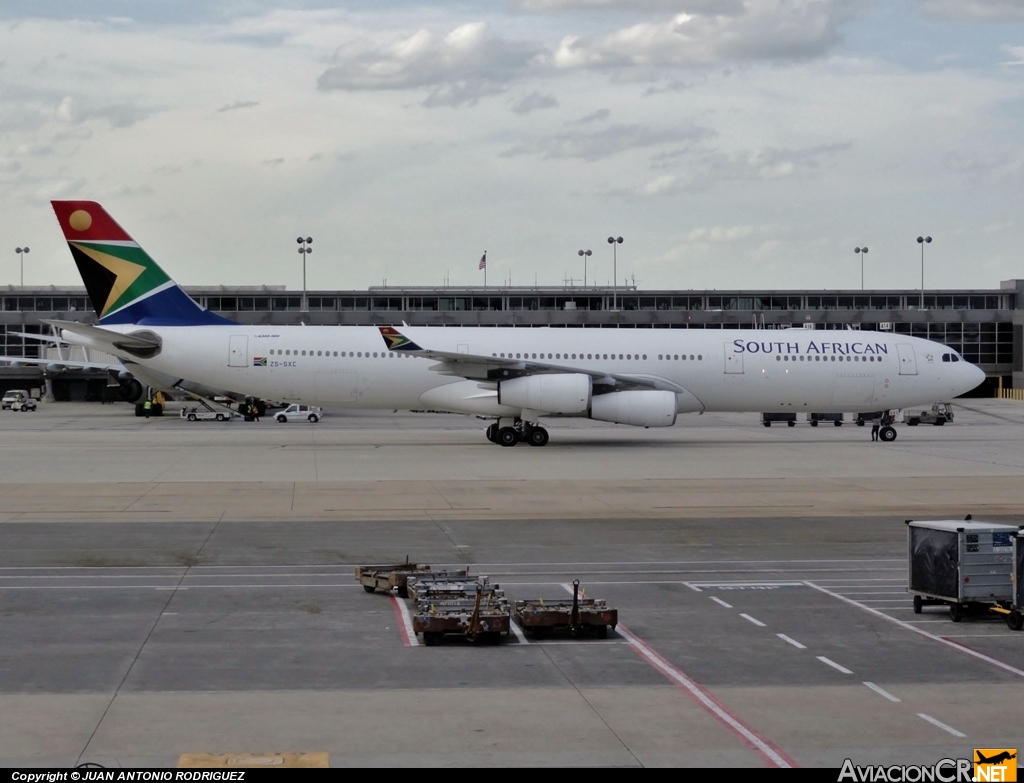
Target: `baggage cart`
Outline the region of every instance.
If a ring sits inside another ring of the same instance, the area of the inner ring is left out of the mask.
[[[761,422],[766,427],[770,427],[775,422],[784,423],[791,428],[796,425],[797,414],[786,412],[761,412]]]
[[[807,414],[807,419],[812,427],[817,427],[820,422],[832,422],[837,427],[841,427],[844,419],[843,413],[827,412],[812,412]]]
[[[553,631],[566,631],[575,636],[584,633],[592,633],[602,639],[607,637],[609,627],[614,630],[617,624],[617,609],[608,607],[603,599],[579,598],[579,580],[573,580],[573,598],[517,600],[515,604],[514,613],[516,621],[525,632],[535,638],[543,638]]]
[[[1017,536],[1018,526],[969,520],[906,521],[908,532],[908,592],[912,593],[914,613],[919,613],[927,605],[948,605],[951,619],[958,623],[968,612],[993,610],[1002,613],[1008,611],[1013,598],[1013,539]]]
[[[1011,630],[1020,631],[1024,626],[1024,530],[1016,535],[1013,540],[1013,558],[1014,570],[1012,582],[1013,590],[1013,599],[1006,618],[1007,625]]]
[[[365,592],[372,593],[378,590],[385,592],[396,591],[399,597],[408,598],[408,583],[410,578],[423,575],[430,572],[430,565],[411,564],[407,555],[406,563],[401,564],[364,565],[355,567],[355,578],[363,585]]]
[[[424,644],[429,647],[439,644],[446,635],[461,636],[473,642],[487,644],[499,644],[503,634],[507,636],[511,629],[511,615],[509,605],[503,596],[487,595],[482,584],[478,584],[473,596],[447,597],[442,600],[429,600],[417,601],[412,617],[413,632],[422,634]]]

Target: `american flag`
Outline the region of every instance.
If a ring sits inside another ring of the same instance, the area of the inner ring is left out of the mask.
[[[482,270],[486,269],[486,252],[485,250],[479,262],[478,269]]]

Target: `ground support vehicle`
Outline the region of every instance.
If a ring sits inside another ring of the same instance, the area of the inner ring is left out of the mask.
[[[1,409],[22,410],[35,410],[35,401],[31,396],[27,390],[17,389],[13,389],[5,392],[0,403]],[[29,400],[33,404],[29,407],[13,407],[19,403],[26,404]]]
[[[863,426],[877,418],[880,420],[886,415],[887,411],[873,411],[869,412],[862,412],[855,414],[855,422],[857,426]]]
[[[274,417],[277,422],[282,423],[301,421],[307,421],[310,423],[315,423],[319,422],[323,415],[321,407],[302,404],[292,404],[285,409],[277,413]]]
[[[1013,565],[1014,569],[1012,582],[1013,590],[1013,598],[1006,617],[1007,626],[1012,630],[1019,631],[1024,629],[1024,530],[1013,539]]]
[[[408,581],[410,577],[418,576],[430,572],[430,565],[411,564],[407,556],[406,562],[402,564],[368,565],[357,566],[355,570],[355,578],[363,585],[365,592],[372,593],[378,590],[385,592],[395,591],[400,598],[408,598]]]
[[[508,635],[511,629],[511,615],[509,605],[503,595],[487,594],[483,584],[477,583],[474,592],[468,595],[463,590],[458,596],[432,597],[427,600],[417,600],[412,617],[413,631],[422,635],[424,644],[429,647],[439,644],[445,635],[458,635],[477,643],[500,644],[502,634]]]
[[[916,426],[921,423],[942,426],[948,421],[953,421],[954,415],[951,403],[934,403],[929,409],[913,408],[903,410],[903,421],[910,426]]]
[[[796,426],[797,413],[771,412],[762,412],[761,417],[762,424],[766,427],[770,427],[774,422],[785,423],[790,427]]]
[[[1014,540],[1019,530],[1018,526],[976,521],[966,520],[916,521],[908,520],[908,592],[912,593],[914,613],[921,613],[923,606],[948,605],[952,622],[960,622],[966,615],[992,611],[1008,616],[1012,610],[1013,596]]]
[[[843,413],[812,412],[807,414],[807,419],[812,427],[817,427],[820,422],[832,422],[837,427],[841,427],[844,419]]]
[[[504,591],[496,584],[491,584],[487,576],[471,577],[464,571],[438,572],[416,576],[408,580],[408,593],[417,605],[424,603],[434,603],[469,598],[480,592],[486,599],[505,600]]]
[[[609,626],[613,631],[617,624],[617,609],[608,607],[603,599],[579,598],[579,580],[573,580],[573,598],[516,600],[514,607],[514,618],[526,634],[538,639],[557,631],[566,631],[575,636],[591,633],[602,639],[607,637]]]
[[[215,409],[204,400],[199,400],[199,405],[183,407],[180,412],[180,417],[189,421],[208,421],[212,420],[221,421],[228,421],[239,415],[229,409],[219,410]]]
[[[10,406],[10,410],[14,412],[35,412],[37,408],[37,401],[30,397],[22,397],[14,400]]]

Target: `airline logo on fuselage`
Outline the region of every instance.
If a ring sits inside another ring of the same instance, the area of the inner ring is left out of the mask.
[[[889,346],[884,343],[823,341],[811,341],[805,346],[798,342],[772,341],[759,341],[738,339],[733,341],[734,353],[797,355],[887,355]]]

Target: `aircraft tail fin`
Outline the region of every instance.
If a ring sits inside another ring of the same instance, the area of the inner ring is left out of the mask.
[[[52,201],[52,205],[101,324],[180,325],[229,324],[233,322],[207,310],[190,298],[98,203],[89,201]]]

